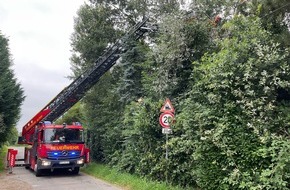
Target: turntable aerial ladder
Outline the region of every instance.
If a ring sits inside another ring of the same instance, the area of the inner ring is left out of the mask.
[[[24,165],[27,169],[29,168],[35,171],[36,176],[40,176],[44,170],[64,169],[69,170],[74,174],[78,174],[80,167],[89,162],[89,154],[90,150],[86,146],[84,142],[84,130],[80,123],[76,122],[70,125],[65,124],[61,125],[56,125],[52,123],[81,99],[89,89],[97,83],[101,76],[113,66],[122,53],[126,52],[126,40],[131,39],[137,40],[140,38],[147,32],[152,30],[146,25],[148,19],[146,17],[144,20],[138,23],[132,28],[121,38],[112,45],[94,62],[93,66],[84,72],[67,86],[29,121],[24,126],[22,129],[22,135],[19,139],[18,144],[27,144],[24,153],[24,159],[19,159],[25,162],[19,165],[20,166]],[[7,160],[11,169],[15,166],[15,159],[17,151],[9,148]]]
[[[137,40],[141,37],[147,32],[151,30],[146,24],[148,19],[145,18],[128,31],[123,37],[118,40],[102,55],[96,60],[93,66],[84,72],[78,77],[69,85],[65,88],[54,98],[40,111],[28,122],[25,125],[22,130],[22,134],[23,144],[32,144],[33,140],[32,136],[33,136],[35,129],[38,124],[42,122],[47,121],[53,122],[63,114],[82,98],[85,94],[93,85],[97,83],[101,76],[111,68],[116,62],[119,57],[126,51],[125,44],[128,39],[133,39]]]

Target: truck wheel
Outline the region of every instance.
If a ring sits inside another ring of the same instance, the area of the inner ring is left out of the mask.
[[[42,174],[42,170],[40,169],[38,169],[37,164],[35,164],[35,168],[34,169],[36,177],[40,177]]]
[[[37,176],[35,177],[40,177],[42,174],[41,170],[37,170],[35,175]]]
[[[74,175],[77,175],[79,172],[80,168],[79,167],[75,167],[72,171],[73,176]]]

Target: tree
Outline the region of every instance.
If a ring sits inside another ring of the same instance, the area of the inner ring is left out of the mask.
[[[276,5],[269,4],[269,0],[234,1],[222,0],[218,1],[196,0],[190,9],[180,10],[181,1],[147,1],[91,0],[89,5],[82,6],[76,19],[75,33],[73,37],[73,67],[75,75],[88,68],[107,46],[130,27],[146,15],[150,16],[150,21],[158,21],[158,32],[146,36],[146,41],[138,42],[127,41],[126,47],[127,51],[116,65],[100,79],[93,89],[89,91],[82,102],[84,109],[84,121],[89,131],[89,142],[94,160],[108,163],[115,167],[129,172],[159,180],[164,180],[167,169],[172,172],[168,177],[168,182],[180,185],[205,189],[289,189],[289,125],[290,121],[289,110],[290,93],[289,74],[289,47],[286,42],[280,40],[285,33],[285,26],[277,27],[281,21],[280,17],[287,9],[279,9],[282,3],[286,4],[285,0],[275,0]],[[164,161],[164,139],[158,121],[158,113],[165,96],[174,102],[177,123],[172,126],[173,132],[169,139],[170,160]],[[264,18],[269,10],[276,11],[268,18]],[[223,18],[218,22],[214,22],[217,15]]]
[[[78,16],[75,20],[75,31],[72,37],[73,55],[71,59],[72,63],[72,68],[75,76],[80,75],[85,70],[91,67],[97,58],[102,55],[105,50],[119,37],[121,32],[115,26],[113,8],[104,2],[97,2],[91,1],[90,4],[83,5],[78,12]],[[107,138],[110,136],[116,136],[113,131],[110,135],[111,129],[116,128],[117,130],[116,124],[119,118],[118,110],[117,107],[121,104],[117,104],[116,97],[119,98],[113,90],[114,83],[113,75],[109,72],[107,72],[92,89],[88,91],[82,102],[84,113],[84,120],[83,124],[88,128],[88,142],[91,149],[93,158],[98,161],[107,161],[109,158],[106,153],[112,151],[112,148],[116,142],[113,142],[115,138]],[[112,114],[116,113],[113,119],[109,112]],[[117,69],[112,70],[116,71]]]
[[[124,113],[122,122],[120,126],[120,140],[122,143],[120,149],[116,150],[112,160],[110,164],[128,172],[137,174],[143,176],[148,176],[152,178],[160,180],[165,179],[165,170],[166,172],[165,162],[163,154],[165,151],[163,145],[165,141],[164,137],[161,132],[161,128],[158,123],[158,109],[161,105],[161,102],[156,102],[145,98],[138,101],[132,102],[126,106]]]
[[[286,48],[290,46],[289,18],[290,8],[290,4],[288,0],[252,0],[250,1],[246,1],[243,3],[245,6],[244,10],[246,11],[242,12],[246,15],[254,15],[260,17],[262,22],[263,27],[267,30],[271,31],[273,38]]]
[[[98,4],[94,5],[90,5],[84,4],[78,11],[78,16],[79,17],[75,18],[74,32],[71,39],[72,52],[73,52],[71,59],[72,70],[75,75],[71,77],[76,77],[86,70],[92,66],[98,57],[102,55],[105,49],[108,48],[108,45],[113,43],[119,35],[118,31],[114,29],[114,23],[110,18],[111,12],[110,8]]]
[[[270,33],[263,29],[260,19],[240,16],[227,23],[223,27],[227,36],[219,42],[220,51],[204,55],[200,61],[194,62],[195,66],[192,88],[187,99],[182,101],[183,111],[176,118],[181,121],[176,125],[176,130],[187,131],[185,136],[181,136],[182,141],[177,141],[176,145],[181,144],[186,140],[190,142],[188,147],[192,146],[190,158],[194,159],[192,166],[193,177],[201,188],[212,189],[289,189],[289,142],[288,122],[289,114],[285,112],[290,99],[288,93],[290,89],[289,76],[289,53],[280,48],[271,38]],[[282,96],[281,91],[285,92],[283,98],[278,98]]]
[[[86,123],[85,124],[88,129],[89,137],[88,142],[91,149],[93,158],[98,161],[105,162],[109,162],[114,151],[117,150],[120,143],[120,122],[121,115],[123,111],[123,106],[118,100],[119,98],[117,93],[112,90],[116,83],[114,76],[115,75],[109,72],[104,75],[92,90],[89,94],[87,94],[84,100],[84,114]],[[113,72],[117,71],[114,68]]]
[[[118,66],[123,73],[123,74],[124,75],[120,76],[120,80],[118,83],[117,90],[119,94],[120,98],[120,102],[125,103],[129,103],[132,101],[137,101],[140,97],[144,96],[142,81],[142,74],[143,70],[142,63],[145,61],[146,57],[145,57],[148,50],[148,46],[144,43],[142,44],[132,39],[126,43],[126,44],[128,51],[127,51],[122,55],[120,63]]]
[[[82,104],[79,102],[77,103],[70,109],[65,113],[64,112],[63,116],[58,119],[57,119],[55,123],[62,124],[64,123],[68,124],[72,124],[74,122],[80,122],[82,123],[84,119],[83,120],[82,106],[81,108]]]
[[[154,95],[158,99],[162,99],[165,97],[170,97],[172,98],[180,96],[187,91],[191,72],[193,68],[192,61],[197,60],[207,51],[213,51],[215,46],[212,39],[213,28],[211,24],[195,18],[189,18],[184,11],[176,11],[172,13],[165,13],[162,17],[158,26],[158,32],[153,41],[154,42],[151,49],[147,54],[147,59],[143,65],[144,70],[143,73],[143,83],[145,90],[149,96],[153,97]]]
[[[12,68],[11,70],[12,63],[11,56],[9,50],[8,43],[8,39],[0,33],[0,74],[1,72],[0,79],[0,135],[0,144],[6,141],[8,136],[8,133],[12,132],[13,128],[18,120],[20,115],[20,107],[24,99],[23,91],[20,84],[15,77]]]

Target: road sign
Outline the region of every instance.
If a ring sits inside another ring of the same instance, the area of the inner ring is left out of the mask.
[[[170,128],[170,124],[172,123],[174,116],[174,114],[169,112],[164,112],[166,113],[162,113],[159,118],[159,122],[162,127],[166,128]]]
[[[174,107],[172,105],[171,101],[167,98],[164,104],[160,110],[160,112],[169,112],[174,113],[175,111]]]
[[[162,128],[162,133],[165,134],[172,134],[172,129],[170,128]]]

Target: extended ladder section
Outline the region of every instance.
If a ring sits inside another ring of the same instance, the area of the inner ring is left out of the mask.
[[[80,100],[91,87],[96,84],[100,77],[112,67],[120,57],[122,53],[126,52],[125,44],[128,39],[133,39],[137,40],[141,37],[147,32],[151,30],[150,28],[146,27],[147,17],[143,21],[138,23],[132,28],[120,39],[113,45],[101,56],[97,59],[92,67],[83,73],[77,78],[68,86],[65,88],[51,101],[39,112],[23,127],[22,132],[22,137],[24,137],[27,144],[32,144],[32,135],[38,123],[42,121],[49,121],[53,122]]]

